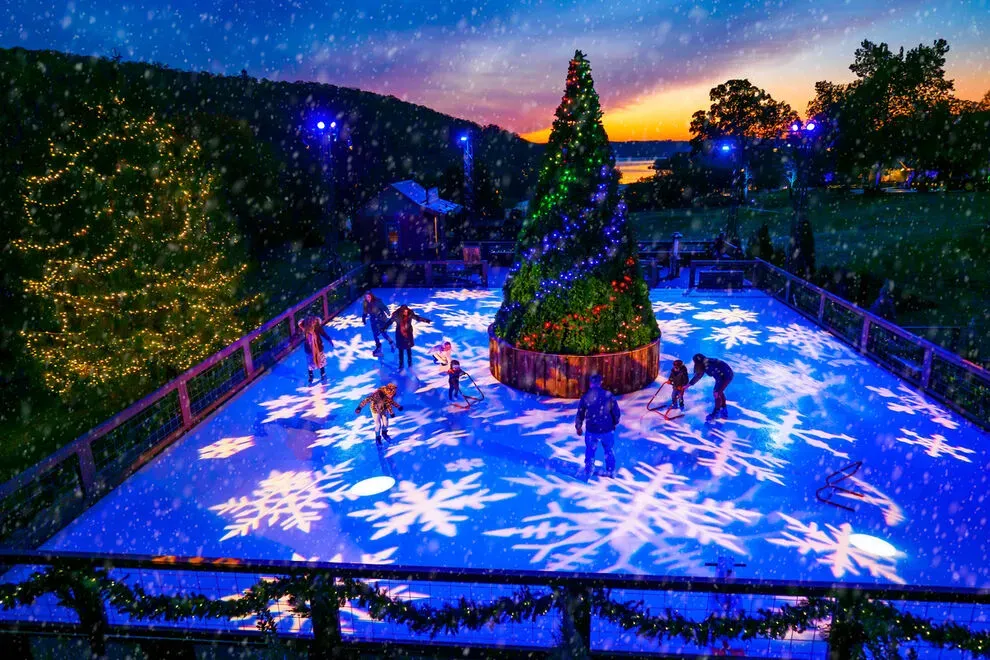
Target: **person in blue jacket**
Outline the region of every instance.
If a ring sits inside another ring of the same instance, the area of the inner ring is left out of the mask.
[[[695,384],[706,375],[713,377],[715,381],[713,392],[715,402],[713,411],[706,417],[706,421],[711,421],[720,415],[723,419],[728,417],[725,390],[733,378],[734,374],[732,370],[726,362],[715,358],[710,358],[700,353],[693,356],[694,368],[694,374],[687,386],[689,387]]]
[[[605,455],[606,476],[613,477],[615,468],[615,457],[613,451],[615,436],[615,429],[619,422],[621,413],[617,402],[613,394],[602,387],[602,377],[598,374],[592,374],[590,378],[590,387],[580,400],[575,422],[577,434],[581,436],[584,431],[586,448],[585,457],[585,478],[589,479],[592,475],[594,459],[599,441],[601,442]]]

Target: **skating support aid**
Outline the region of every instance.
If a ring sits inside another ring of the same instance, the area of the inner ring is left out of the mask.
[[[669,380],[661,384],[661,385],[647,404],[647,410],[655,413],[661,416],[668,421],[684,416],[682,412],[677,407],[672,405],[665,408],[659,405],[654,405],[655,401],[665,386],[673,387]]]
[[[483,401],[485,398],[483,390],[476,383],[468,372],[464,371],[464,374],[468,379],[478,394],[478,396],[466,395],[462,393],[461,395],[465,402],[464,405],[453,401],[453,405],[459,408],[467,410]]]
[[[862,465],[862,461],[855,461],[843,467],[827,476],[824,485],[816,491],[816,498],[822,502],[852,512],[856,511],[851,507],[833,500],[836,494],[841,493],[853,497],[863,498],[864,494],[860,492],[837,485],[850,478],[857,473]]]

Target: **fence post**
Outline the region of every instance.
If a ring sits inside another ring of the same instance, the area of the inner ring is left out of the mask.
[[[481,283],[483,288],[489,288],[489,265],[487,260],[483,260],[481,263],[482,272],[481,279]]]
[[[333,576],[322,572],[316,574],[313,579],[313,586],[311,604],[311,618],[314,640],[310,649],[310,658],[320,658],[343,657],[343,652],[339,616],[339,604]]]
[[[178,381],[177,388],[183,427],[188,426],[192,421],[192,415],[186,380],[183,378]]]
[[[76,452],[79,461],[80,479],[82,486],[84,498],[88,499],[95,493],[96,471],[95,463],[90,442],[85,442],[80,444]]]
[[[785,278],[785,283],[784,300],[785,304],[791,305],[791,301],[790,297],[791,291],[791,281],[790,277]]]
[[[244,341],[242,345],[244,366],[246,375],[249,377],[254,373],[255,369],[253,363],[253,357],[251,352],[250,341]]]
[[[925,350],[922,369],[920,386],[924,390],[928,389],[931,378],[934,354],[934,349],[929,345]]]
[[[426,287],[433,287],[433,270],[432,268],[433,264],[430,260],[425,263],[425,271]]]
[[[870,317],[864,315],[862,331],[861,332],[859,350],[865,354],[867,350],[869,336],[870,322]]]
[[[561,633],[562,643],[561,654],[563,658],[586,658],[590,656],[591,648],[590,642],[591,622],[591,615],[590,592],[585,588],[573,586],[559,587],[559,604],[561,615]]]
[[[328,297],[327,292],[325,289],[321,297],[322,302],[323,316],[323,321],[325,322],[329,319],[330,313],[329,315]]]
[[[293,338],[298,332],[297,324],[296,323],[295,312],[291,312],[288,314],[289,326],[290,338]]]
[[[820,294],[820,299],[817,318],[820,325],[824,325],[824,313],[825,309],[826,297],[823,290]]]

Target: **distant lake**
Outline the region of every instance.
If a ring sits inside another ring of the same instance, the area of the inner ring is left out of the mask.
[[[625,184],[634,183],[652,177],[655,172],[651,169],[656,159],[616,159],[616,166],[620,174],[620,183]]]

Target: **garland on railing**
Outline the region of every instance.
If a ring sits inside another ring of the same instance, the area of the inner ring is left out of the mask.
[[[436,607],[391,597],[374,579],[337,578],[331,585],[319,575],[301,574],[262,579],[235,598],[217,599],[200,594],[170,595],[150,594],[140,585],[131,585],[111,577],[106,569],[69,569],[51,567],[16,584],[0,584],[0,607],[6,610],[34,603],[41,595],[54,594],[62,606],[75,609],[84,628],[106,621],[106,611],[93,605],[105,603],[136,619],[174,622],[194,618],[208,619],[257,617],[259,630],[274,635],[276,623],[270,609],[273,602],[284,601],[296,616],[313,617],[312,603],[322,596],[342,607],[350,603],[367,610],[372,619],[405,625],[412,631],[433,636],[508,622],[534,621],[556,609],[565,609],[573,595],[561,588],[548,588],[540,593],[523,586],[511,594],[481,604],[465,598]],[[737,617],[714,613],[699,621],[688,619],[669,607],[656,615],[642,600],[615,602],[607,589],[593,589],[587,597],[591,612],[638,636],[657,640],[676,639],[703,648],[721,640],[777,639],[823,626],[830,644],[847,643],[851,657],[863,657],[864,647],[874,658],[899,658],[898,648],[903,642],[919,641],[941,648],[957,648],[981,657],[990,657],[990,631],[975,632],[957,623],[937,624],[900,610],[889,603],[856,596],[803,598],[797,605],[785,604],[776,609],[758,609],[755,616],[739,612]]]

